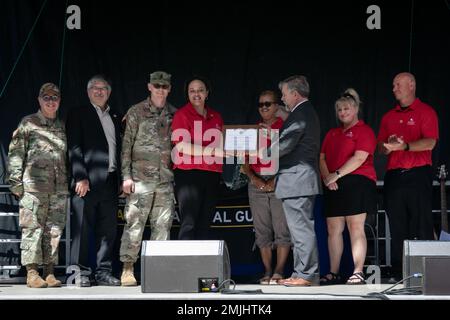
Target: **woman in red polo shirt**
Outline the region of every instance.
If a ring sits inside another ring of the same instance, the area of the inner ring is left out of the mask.
[[[223,122],[221,115],[205,104],[211,89],[208,82],[204,77],[196,76],[186,81],[185,92],[189,102],[175,113],[172,124],[172,142],[177,146],[171,154],[174,165],[175,193],[177,198],[181,222],[178,240],[202,240],[209,239],[209,228],[211,219],[215,209],[222,167],[222,158],[215,157],[213,149],[221,146]]]
[[[249,178],[248,191],[249,201],[252,214],[255,232],[256,244],[260,250],[261,257],[265,270],[264,276],[259,281],[260,284],[277,284],[277,281],[283,279],[284,269],[290,250],[291,243],[289,231],[281,200],[277,199],[274,192],[274,181],[276,172],[271,167],[271,163],[263,164],[258,158],[256,164],[244,164],[243,170]],[[278,102],[278,95],[273,91],[269,90],[261,93],[259,99],[259,111],[262,121],[258,124],[273,129],[281,129],[283,122],[282,118],[276,115],[279,109]],[[272,250],[276,248],[277,259],[275,268],[272,273]],[[270,147],[270,138],[267,144]]]
[[[373,130],[358,117],[360,110],[360,101],[359,96],[355,90],[350,88],[335,102],[336,113],[340,126],[329,131],[324,139],[320,155],[320,169],[325,187],[325,215],[327,219],[328,245],[330,260],[330,272],[319,280],[323,285],[340,283],[339,267],[343,249],[343,240],[342,233],[346,224],[349,231],[352,249],[352,254],[354,262],[354,271],[352,276],[347,280],[347,284],[365,284],[363,269],[366,254],[367,244],[364,228],[365,221],[367,213],[376,213],[376,174],[373,163],[373,156],[376,146],[376,139]]]

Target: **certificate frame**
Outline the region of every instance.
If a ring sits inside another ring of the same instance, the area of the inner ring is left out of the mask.
[[[259,125],[224,125],[223,130],[224,142],[223,146],[225,151],[248,152],[253,152],[257,151],[259,138],[259,132],[261,128]],[[254,129],[251,134],[247,135],[243,132],[242,137],[243,139],[248,138],[252,140],[248,142],[250,146],[254,146],[254,148],[248,148],[243,146],[243,141],[237,141],[237,149],[236,147],[236,143],[234,143],[235,148],[229,148],[234,144],[228,139],[239,138],[239,133],[235,130],[240,130],[245,131],[249,129]]]

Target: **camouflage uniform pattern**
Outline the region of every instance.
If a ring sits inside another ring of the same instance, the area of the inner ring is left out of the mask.
[[[14,133],[9,149],[8,159],[8,179],[11,191],[21,196],[19,203],[19,224],[22,228],[21,261],[23,265],[57,263],[59,242],[65,224],[67,204],[68,186],[66,159],[66,137],[63,123],[59,120],[47,120],[40,111],[23,118],[18,128]]]
[[[176,110],[173,106],[167,103],[162,109],[157,108],[151,104],[150,99],[147,99],[130,108],[126,116],[126,126],[122,148],[122,168],[123,180],[132,179],[135,184],[135,192],[128,197],[125,208],[125,217],[126,223],[121,240],[120,257],[121,262],[136,262],[141,245],[143,231],[148,218],[150,218],[151,234],[151,240],[166,240],[170,239],[170,233],[174,212],[173,173],[171,169],[171,124],[173,115]]]
[[[58,262],[58,251],[60,239],[65,226],[67,207],[67,196],[63,194],[33,193],[25,192],[19,203],[20,211],[19,220],[19,224],[22,228],[21,257],[21,261],[22,265],[35,264],[52,264],[56,265]]]

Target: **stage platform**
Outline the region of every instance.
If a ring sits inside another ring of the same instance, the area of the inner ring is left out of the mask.
[[[22,285],[0,285],[0,301],[15,300],[62,300],[66,301],[75,300],[107,300],[111,301],[118,300],[183,300],[192,302],[206,300],[296,300],[382,300],[383,298],[391,300],[450,300],[450,296],[404,295],[406,294],[378,296],[373,293],[384,291],[393,285],[386,284],[374,285],[342,285],[307,287],[288,287],[277,285],[241,285],[237,284],[235,288],[236,292],[231,294],[217,293],[141,293],[141,287],[117,287],[95,286],[88,288],[69,287],[37,289],[31,289]],[[393,289],[402,289],[403,285],[398,285]]]

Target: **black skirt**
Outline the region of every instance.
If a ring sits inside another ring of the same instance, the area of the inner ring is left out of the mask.
[[[333,191],[324,186],[325,204],[324,217],[334,217],[355,215],[363,213],[375,214],[377,210],[377,204],[376,183],[372,180],[364,176],[356,174],[350,174],[340,178],[337,182],[339,190]]]

